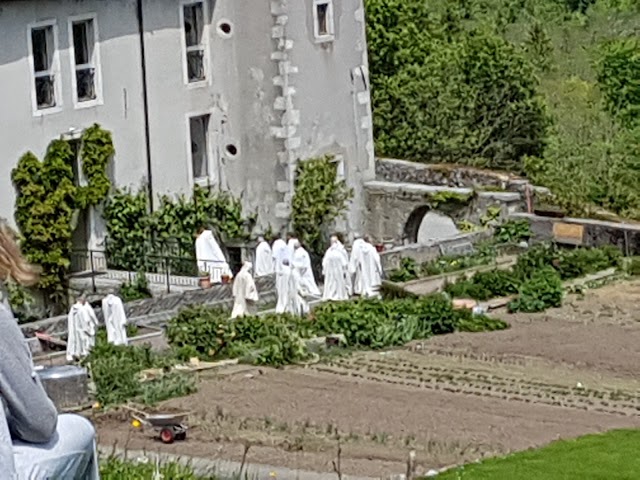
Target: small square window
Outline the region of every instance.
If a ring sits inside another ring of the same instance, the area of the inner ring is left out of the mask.
[[[333,0],[314,0],[313,10],[314,24],[314,35],[317,42],[322,42],[333,41],[335,32],[334,29]]]

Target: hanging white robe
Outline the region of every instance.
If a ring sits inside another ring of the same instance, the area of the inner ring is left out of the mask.
[[[361,251],[366,242],[362,238],[358,238],[353,242],[350,259],[349,260],[349,271],[352,288],[352,293],[359,295],[363,292],[362,280],[362,275],[360,266],[361,262]]]
[[[277,275],[281,269],[282,263],[286,258],[291,264],[292,258],[289,254],[289,250],[287,245],[285,241],[279,238],[274,241],[272,248],[272,252],[273,268]]]
[[[109,293],[102,301],[102,308],[107,334],[108,342],[114,345],[128,345],[128,340],[126,331],[127,319],[123,303],[121,299],[115,295]]]
[[[372,244],[365,242],[359,249],[359,260],[360,282],[361,290],[360,295],[364,297],[376,297],[380,295],[379,291],[382,281],[382,271],[380,255]]]
[[[323,293],[323,300],[337,301],[349,299],[349,293],[346,280],[348,276],[348,261],[338,245],[335,244],[327,250],[323,259],[324,288]]]
[[[251,263],[246,263],[242,268],[236,277],[233,284],[233,288],[234,304],[231,316],[231,319],[247,315],[249,313],[247,301],[256,302],[259,300],[258,292],[254,280],[251,275],[250,271],[251,267]]]
[[[259,243],[256,249],[255,258],[255,273],[257,277],[269,275],[274,272],[274,267],[273,254],[270,246],[265,240]]]
[[[81,358],[89,354],[95,343],[95,335],[98,323],[96,315],[91,306],[87,303],[83,304],[78,302],[72,306],[68,315],[68,327],[67,350],[66,355],[68,361],[73,361],[74,358]]]
[[[224,255],[211,230],[204,230],[198,237],[195,243],[197,266],[201,272],[207,272],[210,274],[212,283],[221,283],[221,277],[224,275],[232,276],[227,260]]]
[[[276,283],[278,298],[276,308],[276,313],[288,313],[300,316],[309,312],[309,308],[307,303],[301,295],[300,278],[295,268],[287,265],[282,265]]]
[[[304,248],[300,246],[296,250],[294,254],[293,263],[294,268],[296,269],[300,277],[301,288],[305,295],[309,295],[319,297],[321,293],[316,283],[312,269],[310,257],[308,253]]]

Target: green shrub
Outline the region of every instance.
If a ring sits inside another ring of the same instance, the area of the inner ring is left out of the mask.
[[[416,262],[413,258],[405,257],[401,259],[400,268],[391,272],[388,278],[393,282],[397,282],[401,283],[410,281],[416,279],[420,276],[420,270]]]
[[[160,478],[168,480],[220,480],[215,476],[200,477],[196,475],[191,467],[182,465],[175,462],[169,462],[158,465],[154,461],[138,462],[130,460],[125,460],[112,456],[100,460],[100,480],[156,480]]]
[[[629,275],[634,276],[640,276],[640,258],[637,257],[633,257],[629,262],[626,267],[626,270]]]
[[[160,368],[167,369],[175,363],[175,358],[170,355],[161,355],[152,351],[150,347],[126,346],[115,346],[106,342],[106,336],[99,335],[95,346],[89,355],[83,362],[88,367],[96,389],[96,400],[104,405],[114,405],[133,399],[137,399],[150,403],[154,403],[176,395],[185,395],[195,391],[195,381],[191,378],[185,379],[175,374],[145,383],[139,382],[139,375],[142,370],[153,368]]]
[[[522,312],[531,313],[544,311],[548,308],[561,307],[564,292],[561,278],[557,271],[551,267],[545,267],[533,273],[533,275],[520,286],[518,298],[509,303],[508,308],[510,312]]]
[[[136,277],[132,281],[124,283],[120,288],[119,294],[123,301],[126,302],[153,297],[149,287],[147,278],[144,272],[142,271],[137,273]]]
[[[526,220],[510,220],[495,227],[494,237],[498,243],[518,243],[524,241],[528,241],[532,234],[531,231],[529,222]]]
[[[471,279],[461,278],[454,283],[445,286],[445,292],[455,298],[470,298],[480,301],[484,301],[493,298],[507,296],[518,292],[519,278],[514,273],[506,270],[499,270],[497,269],[486,272],[478,272]]]

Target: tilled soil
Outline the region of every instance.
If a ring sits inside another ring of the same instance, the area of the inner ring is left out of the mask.
[[[124,418],[106,417],[97,421],[102,445],[116,443],[134,449],[151,449],[193,456],[240,460],[245,445],[250,446],[246,461],[331,473],[339,442],[342,449],[341,461],[343,473],[375,477],[403,472],[408,452],[414,448],[421,471],[540,445],[559,439],[616,428],[640,427],[640,384],[633,376],[639,369],[640,315],[634,314],[640,302],[640,283],[611,285],[588,293],[584,299],[568,298],[563,308],[535,315],[500,314],[513,328],[502,332],[450,335],[415,343],[406,349],[384,352],[357,353],[305,368],[255,370],[249,374],[202,376],[198,394],[167,402],[163,408],[192,411],[188,441],[166,446],[131,430]]]

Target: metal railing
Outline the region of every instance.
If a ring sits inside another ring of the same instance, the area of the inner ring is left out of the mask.
[[[122,268],[122,261],[112,262],[108,252],[101,250],[73,250],[71,256],[71,271],[76,278],[84,276],[91,279],[91,288],[93,293],[97,292],[97,278],[131,283],[136,279],[138,274],[144,273],[149,283],[157,285],[164,285],[167,293],[171,293],[171,287],[197,287],[200,277],[200,271],[209,272],[212,283],[221,283],[222,277],[226,274],[224,266],[226,262],[213,260],[198,260],[193,256],[183,256],[145,255],[141,258],[132,259],[128,264],[139,268]]]

